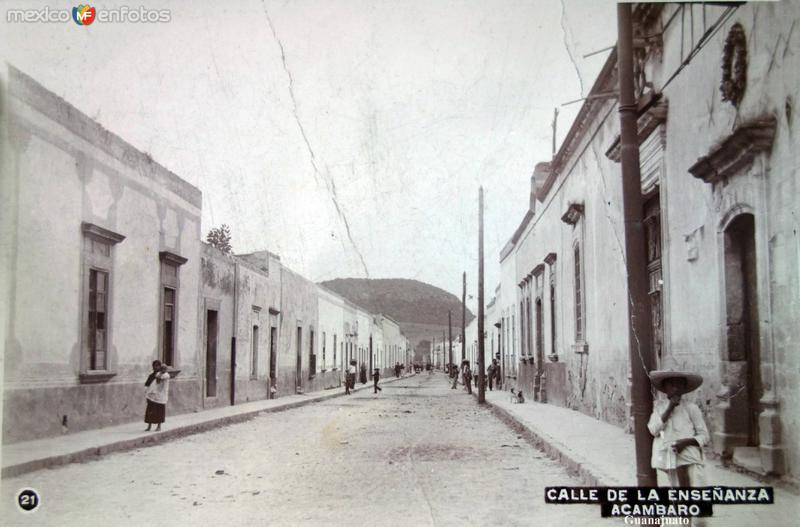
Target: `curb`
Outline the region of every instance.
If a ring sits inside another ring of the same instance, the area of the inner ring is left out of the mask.
[[[531,427],[505,409],[487,400],[484,404],[503,422],[536,448],[565,467],[570,473],[578,477],[583,484],[590,486],[625,486],[617,480],[603,475],[586,459],[570,451],[567,447],[548,435]]]
[[[10,478],[46,468],[52,468],[78,462],[92,461],[110,453],[121,452],[141,447],[154,446],[172,440],[222,427],[247,421],[259,415],[279,412],[294,409],[311,404],[343,396],[345,392],[337,390],[333,393],[314,395],[304,400],[291,402],[284,405],[249,411],[238,414],[216,418],[201,422],[181,426],[154,434],[116,441],[110,443],[73,452],[45,457],[39,459],[2,467],[0,478]],[[408,376],[382,379],[381,384],[389,383],[412,377]],[[373,387],[370,383],[354,388],[355,393]]]

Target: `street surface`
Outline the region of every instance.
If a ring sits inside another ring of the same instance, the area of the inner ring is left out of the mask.
[[[35,472],[2,481],[3,525],[260,525],[437,525],[603,525],[598,505],[545,505],[543,495],[545,485],[579,485],[561,466],[544,456],[460,389],[451,390],[443,374],[423,374],[386,385],[378,396],[366,391],[292,410],[260,416],[252,420],[154,446],[106,456],[95,461]],[[34,513],[21,514],[14,501],[18,489],[28,486],[38,490],[42,504]]]

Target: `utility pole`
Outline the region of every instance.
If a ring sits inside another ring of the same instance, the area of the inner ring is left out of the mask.
[[[465,337],[466,315],[466,272],[463,272],[462,289],[462,321],[461,344],[461,358],[462,364],[466,357],[466,341]]]
[[[483,237],[484,193],[482,185],[479,190],[479,243],[478,298],[478,363],[479,373],[478,402],[485,403],[485,360],[484,356],[485,350],[484,327],[484,242]]]
[[[617,5],[618,25],[618,50],[620,141],[626,266],[629,297],[629,360],[631,371],[632,412],[634,421],[635,450],[637,470],[637,481],[639,486],[657,486],[656,474],[651,465],[652,440],[647,425],[653,403],[648,373],[653,368],[651,315],[648,294],[648,278],[645,265],[646,259],[642,217],[643,213],[637,121],[638,117],[637,102],[634,92],[633,69],[633,31],[630,4],[621,3]]]
[[[448,310],[448,322],[449,330],[448,328],[449,338],[449,362],[451,363],[453,362],[453,358],[452,335],[452,329],[451,312],[452,311]]]
[[[444,330],[443,329],[442,340],[442,352],[443,362],[444,362],[446,358],[445,343],[446,335]]]

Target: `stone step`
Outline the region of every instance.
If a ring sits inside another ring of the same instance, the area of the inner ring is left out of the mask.
[[[762,466],[760,451],[758,447],[736,447],[734,449],[732,461],[734,464],[751,472],[763,475],[766,474]]]

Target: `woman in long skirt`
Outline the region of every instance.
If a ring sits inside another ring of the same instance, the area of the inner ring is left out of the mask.
[[[148,425],[145,431],[150,431],[153,423],[157,425],[156,431],[161,431],[161,425],[165,420],[165,415],[166,405],[168,398],[168,388],[170,375],[167,370],[167,366],[157,360],[152,362],[153,372],[149,375],[145,384],[146,390],[146,401],[147,405],[145,413],[145,421]]]

